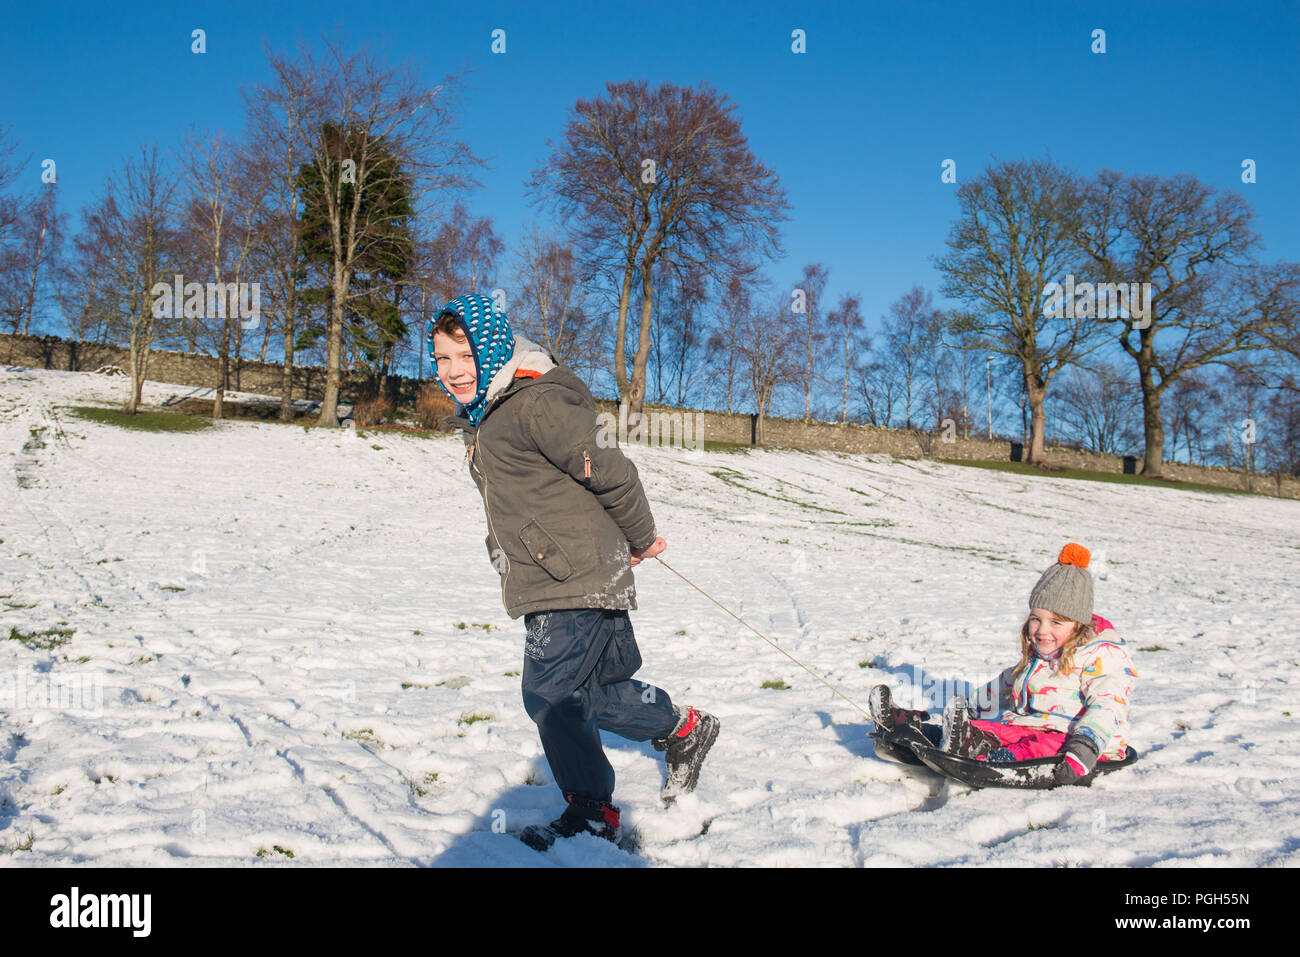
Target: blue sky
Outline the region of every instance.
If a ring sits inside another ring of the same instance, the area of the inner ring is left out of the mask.
[[[100,191],[104,177],[143,141],[173,148],[189,125],[235,131],[242,125],[241,85],[267,80],[263,43],[282,50],[340,24],[348,37],[384,48],[392,60],[415,60],[430,80],[469,68],[460,114],[460,133],[489,164],[469,202],[474,214],[491,216],[509,245],[539,212],[528,204],[523,181],[547,154],[546,139],[558,137],[575,100],[600,95],[605,82],[633,78],[689,84],[707,80],[735,101],[753,152],[779,175],[794,210],[784,232],[785,258],[768,269],[773,278],[793,283],[805,263],[821,261],[830,269],[829,297],[858,291],[871,324],[914,283],[938,292],[939,278],[932,264],[957,210],[953,186],[940,182],[942,160],[955,159],[959,181],[974,178],[991,158],[1051,157],[1084,173],[1107,167],[1135,173],[1192,173],[1216,187],[1240,189],[1250,201],[1270,259],[1300,260],[1300,192],[1295,181],[1300,149],[1300,2],[740,3],[449,3],[263,2],[255,3],[59,3],[11,5],[0,41],[1,124],[12,126],[35,184],[41,158],[56,159],[64,210],[76,210]],[[1258,163],[1258,183],[1240,184],[1241,161],[1248,156]],[[190,30],[207,30],[207,54],[190,53]],[[506,29],[507,54],[490,53],[491,30]],[[791,53],[791,30],[806,30],[807,54]],[[1091,53],[1091,31],[1105,29],[1107,53]]]

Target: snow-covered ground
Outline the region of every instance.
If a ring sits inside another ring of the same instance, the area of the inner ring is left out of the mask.
[[[646,663],[640,676],[720,716],[723,730],[696,792],[668,811],[658,805],[663,759],[649,746],[606,736],[624,819],[642,839],[637,857],[585,836],[541,856],[501,832],[551,819],[561,804],[519,694],[523,623],[509,620],[483,546],[484,518],[457,440],[231,421],[189,435],[131,431],[76,419],[64,405],[120,403],[127,383],[99,375],[0,369],[0,442],[10,475],[0,483],[0,864],[725,865],[1281,865],[1300,861],[1300,693],[1300,502],[1019,476],[919,461],[788,451],[695,454],[675,449],[633,449],[673,565],[864,706],[871,685],[891,682],[908,704],[990,676],[1014,661],[1028,590],[1067,540],[1093,549],[1098,608],[1130,642],[1140,677],[1133,703],[1133,738],[1141,763],[1084,787],[1045,792],[973,791],[876,759],[865,718],[653,561],[637,572],[640,609],[632,617]],[[149,383],[146,402],[194,390]]]

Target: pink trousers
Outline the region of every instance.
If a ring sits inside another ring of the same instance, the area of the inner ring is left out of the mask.
[[[1028,728],[988,720],[974,720],[970,723],[975,727],[991,733],[1019,760],[1052,756],[1058,754],[1067,740],[1066,733]]]

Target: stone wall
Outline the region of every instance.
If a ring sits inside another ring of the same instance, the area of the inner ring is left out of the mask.
[[[115,365],[129,372],[129,349],[117,345],[70,341],[51,336],[44,337],[0,334],[0,362],[9,365],[68,371],[93,371],[103,365]],[[155,349],[150,354],[146,379],[194,387],[214,388],[218,385],[219,359],[210,355]],[[279,396],[282,388],[282,364],[245,359],[236,362],[232,357],[230,364],[230,390]],[[292,398],[318,401],[323,398],[325,376],[323,366],[295,366],[292,373]],[[400,404],[413,406],[421,382],[394,375],[391,379]],[[346,376],[340,394],[349,399],[367,384],[367,377],[361,375]]]
[[[903,458],[926,458],[977,461],[1018,461],[1019,443],[974,437],[944,441],[942,436],[925,432],[769,418],[764,422],[764,446],[882,454]],[[117,346],[65,341],[59,338],[0,334],[0,360],[9,365],[88,372],[107,364],[128,368],[127,349]],[[647,405],[645,411],[668,417],[667,423],[679,433],[689,417],[690,440],[753,445],[757,426],[752,414],[689,410]],[[1165,462],[1165,475],[1171,479],[1300,499],[1300,478],[1248,473],[1223,468]],[[152,353],[147,378],[181,385],[215,387],[219,360],[207,355],[157,350]],[[282,366],[246,360],[232,364],[231,389],[279,396]],[[1059,447],[1048,447],[1045,454],[1048,464],[1117,474],[1125,471],[1124,457]],[[321,367],[294,367],[293,398],[321,399],[325,373]],[[401,405],[412,409],[421,381],[393,376]],[[344,397],[353,397],[366,382],[363,376],[347,378],[341,390]],[[598,410],[617,419],[618,403],[598,399]],[[656,434],[661,434],[662,423],[654,423]]]

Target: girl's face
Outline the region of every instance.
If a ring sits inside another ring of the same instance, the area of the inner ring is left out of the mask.
[[[477,391],[477,374],[472,347],[466,338],[457,339],[438,331],[434,336],[433,345],[438,378],[456,400],[463,405],[471,401]]]
[[[1028,621],[1028,630],[1030,639],[1039,657],[1050,657],[1058,652],[1073,634],[1077,623],[1045,609],[1032,608]]]

